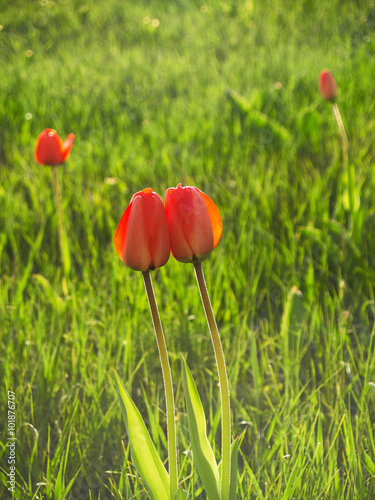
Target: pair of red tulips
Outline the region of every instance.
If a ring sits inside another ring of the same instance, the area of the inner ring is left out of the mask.
[[[177,188],[168,188],[165,194],[165,208],[159,195],[150,188],[144,189],[133,196],[118,225],[114,238],[115,247],[118,255],[128,267],[143,272],[161,267],[167,263],[171,251],[173,255],[178,261],[195,263],[200,262],[207,258],[219,242],[222,231],[222,224],[219,210],[211,199],[204,193],[195,187],[182,187],[178,184]]]

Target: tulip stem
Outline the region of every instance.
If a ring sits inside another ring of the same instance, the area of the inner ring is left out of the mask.
[[[66,281],[68,277],[70,272],[70,261],[69,248],[66,239],[63,222],[63,218],[60,193],[59,189],[56,172],[56,166],[51,166],[52,180],[55,199],[57,211],[58,219],[58,230],[61,259],[63,266],[65,279]]]
[[[332,109],[336,122],[341,142],[341,146],[343,162],[344,170],[348,171],[347,172],[348,193],[349,205],[349,209],[353,217],[355,210],[355,171],[349,166],[348,155],[348,141],[344,126],[339,109],[335,101],[332,105]]]
[[[343,161],[345,165],[346,166],[348,162],[348,141],[347,137],[341,116],[337,103],[333,102],[335,103],[332,103],[332,108],[340,136],[342,149]]]
[[[224,355],[219,333],[206,285],[201,262],[196,262],[194,265],[196,277],[211,336],[216,359],[219,381],[221,400],[222,432],[222,463],[221,486],[221,500],[229,500],[229,496],[231,475],[231,459],[230,455],[231,435],[231,422],[229,385]]]
[[[175,412],[173,390],[172,376],[170,367],[165,339],[158,309],[150,273],[147,269],[143,274],[145,288],[147,295],[159,352],[162,370],[165,391],[167,414],[167,427],[168,449],[169,470],[170,482],[170,500],[174,500],[175,495],[177,492],[177,457]]]

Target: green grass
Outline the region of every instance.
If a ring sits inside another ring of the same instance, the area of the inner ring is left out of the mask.
[[[222,215],[224,230],[220,244],[203,266],[222,338],[230,377],[234,437],[247,429],[241,445],[238,494],[239,499],[370,499],[375,497],[375,302],[374,118],[373,77],[375,70],[375,5],[368,2],[216,1],[205,5],[195,1],[103,2],[66,0],[42,1],[1,1],[0,156],[0,367],[2,420],[0,458],[1,496],[9,473],[6,425],[7,389],[17,392],[17,498],[33,499],[66,498],[147,498],[142,480],[136,475],[114,386],[113,369],[117,370],[143,415],[160,454],[166,460],[165,409],[162,378],[141,274],[124,268],[111,243],[116,226],[133,193],[149,185],[160,194],[179,183],[196,185],[214,199]],[[179,418],[179,468],[192,497],[205,498],[197,475],[184,451],[190,448],[181,384],[180,355],[186,356],[209,419],[209,439],[220,454],[220,412],[215,363],[192,266],[171,261],[153,277],[171,359]],[[62,137],[73,131],[77,138],[67,164],[57,170],[72,259],[72,271],[66,296],[63,291],[56,216],[50,171],[36,164],[33,155],[37,134],[46,127],[55,128]],[[341,203],[343,184],[339,142],[330,106],[321,100],[317,87],[319,72],[329,67],[339,84],[339,103],[349,139],[349,154],[361,189],[360,234],[350,232],[350,221]]]

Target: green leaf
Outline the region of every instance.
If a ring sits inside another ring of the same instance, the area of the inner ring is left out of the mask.
[[[178,490],[174,497],[175,500],[186,500],[187,498],[187,492],[181,488],[178,488]]]
[[[322,120],[321,115],[314,109],[312,110],[308,109],[303,111],[303,113],[299,121],[299,127],[300,129],[306,137],[311,142],[313,146],[317,147],[320,142],[322,135],[322,125],[321,127]]]
[[[363,450],[364,463],[366,468],[370,474],[374,476],[375,474],[375,464],[365,450]]]
[[[116,390],[121,407],[127,431],[129,437],[134,465],[149,489],[152,498],[158,500],[169,500],[169,476],[156,450],[141,416],[137,408],[126,391],[116,371],[114,371],[115,375]]]
[[[237,458],[240,442],[242,442],[243,437],[246,431],[246,430],[242,433],[241,437],[239,436],[232,442],[231,447],[231,469],[230,490],[230,494],[229,498],[232,500],[236,500],[237,482]],[[218,467],[220,476],[221,476],[221,470],[222,462],[220,462]]]
[[[54,307],[60,311],[64,310],[66,306],[66,302],[60,297],[56,291],[54,286],[52,286],[50,282],[43,276],[39,274],[33,274],[32,277],[41,287],[41,289],[45,292],[45,296],[50,302]]]
[[[62,239],[61,246],[62,244],[63,262],[64,272],[67,277],[70,273],[71,269],[71,264],[70,247],[69,242],[67,236],[67,235],[64,230],[62,234]]]
[[[200,477],[207,495],[209,499],[216,500],[220,498],[220,484],[218,468],[216,462],[213,451],[208,440],[206,432],[206,421],[202,404],[195,384],[185,360],[182,357],[182,379],[187,410],[189,431],[193,454],[194,461],[197,467],[198,471]]]
[[[251,102],[239,93],[231,89],[227,89],[225,92],[233,107],[248,118],[250,125],[258,129],[268,128],[274,136],[284,142],[289,142],[292,138],[290,132],[282,125],[279,122],[260,111],[254,109]]]
[[[64,474],[63,476],[64,460],[65,452],[64,450],[60,464],[59,470],[55,485],[55,494],[54,496],[55,500],[60,500],[62,497],[64,490]]]

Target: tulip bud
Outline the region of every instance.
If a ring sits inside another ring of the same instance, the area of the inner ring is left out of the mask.
[[[218,209],[212,200],[204,193],[195,187],[182,187],[180,183],[176,188],[168,188],[165,194],[165,209],[168,221],[171,243],[171,251],[176,260],[183,262],[189,262],[193,263],[202,261],[208,257],[219,242],[222,232],[222,224],[220,214]]]
[[[139,192],[134,194],[129,205],[123,214],[114,237],[114,244],[118,255],[125,264],[134,270],[144,271],[153,270],[166,264],[169,258],[170,252],[170,240],[167,220],[163,203],[159,195],[150,188],[146,188]]]
[[[336,100],[337,94],[337,85],[335,80],[332,74],[327,70],[323,70],[320,75],[319,85],[321,96],[322,94],[323,99],[333,102]]]
[[[64,143],[55,130],[48,128],[41,132],[37,140],[35,152],[35,158],[38,163],[49,166],[55,165],[59,165],[65,162],[73,146],[74,139],[75,137],[73,133],[69,134]]]

